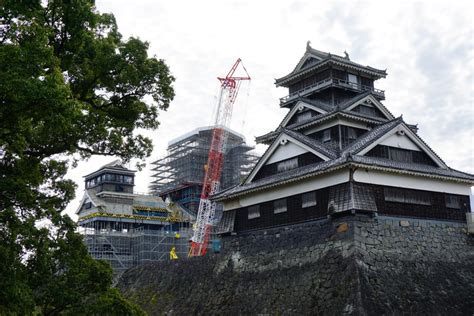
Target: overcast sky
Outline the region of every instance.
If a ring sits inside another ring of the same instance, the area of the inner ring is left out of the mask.
[[[254,144],[254,138],[276,128],[288,110],[279,109],[279,98],[287,95],[287,89],[274,87],[274,79],[288,74],[303,56],[308,39],[313,48],[340,55],[347,51],[352,61],[382,69],[387,68],[388,77],[375,83],[376,88],[385,90],[386,99],[383,103],[396,116],[403,114],[405,122],[419,125],[419,134],[445,161],[450,167],[474,174],[473,40],[473,6],[471,1],[278,1],[218,1],[96,0],[97,11],[113,13],[124,38],[135,36],[150,43],[150,54],[165,60],[176,80],[174,85],[176,96],[167,112],[161,112],[159,130],[145,134],[153,138],[155,148],[145,170],[136,175],[136,190],[146,191],[150,181],[149,163],[166,154],[167,142],[199,126],[210,125],[219,87],[216,77],[225,75],[237,58],[241,58],[252,79],[251,84],[242,89],[234,109],[233,129],[245,135],[248,143]],[[67,212],[72,215],[77,207],[84,189],[82,176],[114,159],[110,157],[94,157],[70,171],[69,176],[79,184],[76,200],[68,206]]]

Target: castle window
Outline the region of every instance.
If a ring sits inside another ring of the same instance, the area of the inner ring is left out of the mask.
[[[460,209],[461,209],[461,201],[459,196],[453,195],[447,195],[449,194],[445,195],[445,203],[447,208]]]
[[[376,111],[375,108],[367,106],[361,105],[358,108],[359,112],[362,114],[370,116],[378,116]]]
[[[410,162],[428,165],[436,166],[435,162],[425,153],[421,151],[415,151],[411,150],[392,147],[391,146],[377,145],[365,155],[372,157],[376,157],[388,159],[395,161],[402,162]]]
[[[316,194],[316,192],[308,192],[303,194],[302,195],[302,208],[305,208],[317,205]]]
[[[297,114],[297,118],[296,121],[299,122],[305,121],[311,118],[312,116],[312,115],[311,111],[307,111],[302,113],[298,115]]]
[[[348,79],[349,83],[354,84],[358,84],[358,80],[357,76],[349,73],[348,75]]]
[[[287,211],[287,203],[286,199],[280,199],[273,202],[274,211],[274,214],[283,213]]]
[[[349,140],[355,140],[357,138],[357,134],[356,129],[349,127],[347,129],[347,136]]]
[[[405,150],[391,147],[389,150],[391,160],[402,162],[413,162],[412,151],[408,150]]]
[[[260,207],[259,205],[256,205],[248,207],[248,217],[249,221],[251,219],[259,218],[260,216]]]
[[[411,204],[426,205],[431,205],[431,196],[429,192],[416,191],[412,190],[397,188],[390,188],[386,187],[384,190],[385,201],[390,202],[394,202]]]
[[[290,159],[277,163],[277,171],[278,173],[293,169],[297,168],[298,166],[298,158],[296,157],[291,159]]]
[[[331,130],[329,129],[325,130],[324,129],[323,134],[322,141],[323,143],[328,142],[331,140]]]

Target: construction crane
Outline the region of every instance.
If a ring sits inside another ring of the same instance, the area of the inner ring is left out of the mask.
[[[216,203],[210,200],[209,197],[219,191],[223,162],[223,157],[225,150],[227,139],[227,133],[226,129],[229,125],[232,114],[234,104],[242,82],[251,79],[240,58],[234,64],[228,73],[225,77],[217,77],[221,84],[211,144],[209,151],[207,163],[205,167],[205,173],[198,212],[189,256],[202,256],[206,254],[208,244],[215,215],[216,207]],[[246,76],[240,77],[234,75],[239,65],[241,65],[244,71]]]

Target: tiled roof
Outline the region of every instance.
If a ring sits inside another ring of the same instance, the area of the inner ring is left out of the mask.
[[[374,68],[369,66],[365,66],[354,62],[347,58],[329,53],[324,52],[310,48],[307,52],[322,59],[308,67],[300,69],[295,68],[292,72],[287,75],[277,79],[275,83],[278,85],[289,79],[295,75],[300,75],[320,67],[329,63],[333,63],[345,66],[354,68],[371,73],[378,76],[382,77],[386,77],[386,71]],[[306,52],[305,54],[303,57],[306,57]]]
[[[313,100],[303,97],[302,97],[298,100],[300,100],[303,102],[307,103],[316,107],[318,107],[327,112],[333,111],[334,109],[334,107],[330,105],[323,102],[317,100]]]
[[[343,117],[356,120],[361,121],[368,123],[373,123],[377,124],[386,121],[383,119],[379,119],[372,117],[361,115],[359,113],[339,111],[340,110],[335,110],[335,111],[319,116],[314,117],[309,120],[295,123],[286,127],[286,128],[294,130],[299,130],[311,126],[318,124],[337,116]]]
[[[373,94],[371,91],[367,91],[354,97],[338,105],[338,107],[342,110],[344,110],[351,106],[353,104],[357,102],[370,95],[374,95]],[[392,117],[395,117],[384,105],[380,103],[384,110],[388,112]],[[376,100],[375,96],[374,97]]]
[[[351,105],[372,94],[370,91],[367,91],[347,100],[336,107],[334,107],[316,100],[312,100],[305,98],[299,98],[298,100],[318,107],[328,112],[327,113],[314,116],[303,121],[297,122],[285,127],[294,130],[298,130],[321,123],[323,121],[331,118],[338,114],[347,118],[350,118],[365,122],[377,124],[381,122],[385,122],[386,118],[380,118],[367,115],[364,114],[346,110]],[[262,143],[270,141],[277,137],[281,129],[280,125],[276,130],[257,137],[255,139],[257,143]],[[382,105],[387,112],[394,116],[386,107]],[[285,117],[282,121],[287,117]]]
[[[328,148],[323,144],[312,139],[300,133],[284,128],[280,129],[280,133],[285,133],[292,137],[325,154],[329,157],[336,157],[331,160],[322,162],[288,171],[255,181],[248,184],[241,184],[215,195],[213,198],[218,200],[278,185],[284,183],[292,182],[302,178],[309,177],[335,169],[340,168],[348,164],[356,164],[391,172],[414,174],[431,177],[440,178],[447,178],[470,182],[474,184],[474,175],[466,173],[449,168],[440,168],[422,164],[398,162],[382,158],[363,156],[356,155],[358,153],[397,126],[404,123],[402,117],[399,117],[384,123],[377,126],[360,137],[353,143],[343,150],[340,154]]]
[[[345,148],[342,154],[345,155],[349,154],[353,154],[359,152],[371,144],[399,124],[403,123],[402,117],[400,117],[379,125],[375,127],[371,130],[365,133],[354,141],[355,142]]]
[[[212,197],[213,200],[223,200],[252,192],[263,190],[283,184],[297,181],[301,179],[310,177],[336,170],[351,165],[357,165],[363,167],[391,172],[424,176],[436,178],[459,180],[469,183],[474,184],[474,175],[451,169],[444,169],[426,165],[411,163],[403,163],[381,158],[354,155],[350,156],[342,157],[329,161],[325,161],[291,170],[252,182],[248,184],[241,184],[220,192]]]
[[[412,128],[404,122],[401,116],[383,124],[377,126],[357,139],[356,141],[344,149],[342,155],[347,154],[354,154],[359,152],[381,137],[396,126],[402,124],[406,125],[408,129],[412,130]],[[446,164],[433,149],[416,133],[414,132],[415,137],[424,145],[430,150],[432,154],[438,158],[445,166]]]
[[[307,120],[295,123],[290,125],[286,127],[286,129],[295,130],[299,130],[315,125],[319,124],[325,121],[338,116],[368,123],[380,124],[386,121],[385,119],[379,119],[372,117],[353,112],[345,112],[335,109],[330,112],[323,114],[315,116]],[[270,141],[274,139],[278,136],[281,131],[281,126],[278,129],[269,133],[256,137],[256,142],[261,143]]]
[[[451,168],[445,169],[432,166],[414,163],[409,163],[399,162],[383,158],[364,156],[354,155],[349,158],[354,162],[359,163],[370,166],[377,166],[382,168],[393,169],[407,173],[411,172],[424,174],[436,177],[436,176],[443,177],[458,179],[474,182],[474,175],[462,172]]]
[[[358,94],[355,96],[337,105],[338,108],[342,110],[350,106],[354,103],[372,94],[371,91],[365,91],[365,92]]]
[[[87,179],[100,173],[104,170],[113,170],[111,171],[127,174],[131,174],[136,172],[135,170],[131,170],[126,168],[122,163],[120,159],[118,159],[102,166],[97,170],[83,177]]]
[[[247,184],[241,184],[220,192],[212,197],[212,199],[217,200],[224,198],[242,194],[243,193],[255,191],[285,183],[293,182],[303,178],[309,177],[315,174],[321,173],[335,167],[341,167],[345,162],[343,158],[333,159],[334,160],[325,161],[310,165],[273,175]]]

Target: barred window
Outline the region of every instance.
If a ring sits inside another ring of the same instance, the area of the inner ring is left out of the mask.
[[[260,205],[256,205],[248,207],[248,219],[252,219],[259,218],[260,216]]]
[[[316,192],[308,192],[303,194],[302,195],[302,208],[305,208],[317,205],[316,194]]]
[[[287,204],[286,199],[278,199],[280,200],[276,200],[273,202],[274,214],[283,213],[287,211]]]
[[[429,192],[424,192],[405,189],[395,188],[389,188],[385,187],[384,190],[385,201],[391,202],[395,202],[412,204],[427,205],[431,205],[431,196]]]
[[[445,203],[447,208],[461,209],[461,200],[459,196],[453,195],[447,195],[449,194],[445,195]]]
[[[377,145],[366,154],[367,156],[384,158],[400,162],[413,162],[427,165],[436,166],[436,163],[424,152],[420,151],[416,151],[398,148],[387,146],[381,145]]]
[[[299,122],[305,121],[311,118],[312,116],[312,115],[311,111],[307,111],[302,113],[298,115],[297,116],[296,121]]]
[[[347,130],[347,138],[350,140],[355,140],[357,137],[356,129],[354,128],[348,127]]]
[[[291,159],[290,159],[277,163],[277,171],[278,173],[293,169],[297,168],[298,166],[298,158],[296,157]]]
[[[376,112],[375,108],[367,106],[361,105],[359,108],[359,112],[362,114],[370,116],[376,116]]]
[[[322,142],[324,143],[325,142],[329,142],[331,139],[331,130],[329,129],[325,130],[323,132]]]
[[[413,151],[409,150],[400,149],[392,147],[389,147],[390,159],[395,161],[402,162],[413,162]]]
[[[358,82],[358,77],[356,75],[349,73],[348,74],[348,81],[353,84],[357,84]]]

